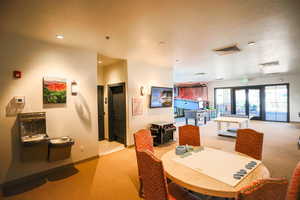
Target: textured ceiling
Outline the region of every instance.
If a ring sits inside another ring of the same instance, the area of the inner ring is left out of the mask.
[[[221,77],[227,79],[246,77],[261,76],[258,64],[278,60],[280,64],[280,71],[287,73],[300,73],[300,0],[294,0],[67,0],[2,0],[0,7],[0,31],[64,45],[90,49],[110,57],[125,59],[137,59],[154,66],[173,67],[175,72],[174,77],[176,82],[191,81],[209,81]],[[236,43],[242,51],[238,53],[220,56],[211,50]],[[64,34],[65,40],[55,39],[55,34]],[[256,46],[247,46],[248,41],[256,41]],[[194,74],[205,71],[206,75],[198,76]],[[111,36],[109,40],[105,39],[107,35]]]

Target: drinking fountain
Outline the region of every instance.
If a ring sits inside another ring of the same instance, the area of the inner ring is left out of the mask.
[[[67,136],[60,137],[56,138],[51,138],[47,135],[46,126],[46,112],[35,112],[31,113],[20,113],[18,116],[20,130],[21,152],[21,161],[47,160],[50,162],[68,159],[71,155],[71,149],[74,144],[74,139]]]
[[[75,143],[73,139],[67,136],[63,136],[65,137],[53,138],[52,137],[49,141],[49,154],[48,161],[51,162],[68,159],[71,155],[71,149],[74,144]]]
[[[49,138],[46,132],[46,113],[44,112],[33,112],[31,113],[22,113],[18,114],[18,118],[20,131],[21,151],[21,160],[24,161],[47,160],[48,154],[48,146]]]

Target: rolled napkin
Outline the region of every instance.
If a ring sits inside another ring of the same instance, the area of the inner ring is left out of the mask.
[[[193,151],[194,147],[193,149],[193,146],[185,145],[186,147],[186,151],[188,152]]]
[[[187,152],[179,156],[182,158],[188,157],[189,156],[193,154],[191,152]]]
[[[176,154],[177,155],[182,155],[187,152],[187,150],[186,146],[180,145],[181,146],[176,146],[176,152],[175,150]]]
[[[193,152],[196,153],[200,152],[204,150],[204,147],[202,146],[198,146],[200,147],[194,147]]]

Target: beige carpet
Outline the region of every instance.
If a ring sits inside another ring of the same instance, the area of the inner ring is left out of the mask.
[[[127,148],[127,149],[107,155],[103,156],[98,159],[79,164],[72,169],[66,169],[51,175],[45,180],[39,182],[36,180],[29,183],[11,188],[7,190],[8,196],[2,199],[21,200],[60,200],[68,199],[77,200],[81,199],[104,200],[133,200],[140,199],[138,196],[138,185],[136,161],[134,148]],[[249,126],[265,133],[264,144],[263,161],[270,171],[273,177],[285,177],[289,178],[295,165],[300,159],[300,151],[297,146],[297,140],[300,135],[300,124],[275,123],[269,122],[252,121]],[[217,137],[216,132],[216,124],[212,122],[201,128],[201,143],[207,146],[221,149],[227,151],[233,151],[235,139]],[[173,148],[177,144],[174,143],[155,148],[156,152],[159,157],[165,152]]]

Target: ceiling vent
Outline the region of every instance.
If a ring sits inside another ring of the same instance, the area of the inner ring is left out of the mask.
[[[276,66],[279,65],[279,61],[271,61],[273,62],[269,62],[258,64],[262,67]]]
[[[194,75],[198,76],[202,76],[207,74],[204,72],[197,72],[199,73],[195,73]]]
[[[273,62],[268,62],[259,64],[261,72],[263,72],[265,74],[271,74],[278,73],[282,72],[283,69],[282,68],[280,65],[279,61],[271,61]]]
[[[232,45],[220,48],[214,49],[212,50],[219,55],[224,55],[236,53],[240,52],[242,50],[236,45],[238,44],[233,44],[235,45]]]

